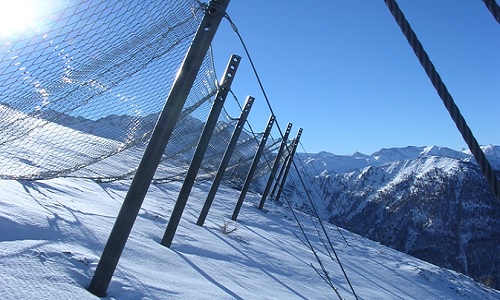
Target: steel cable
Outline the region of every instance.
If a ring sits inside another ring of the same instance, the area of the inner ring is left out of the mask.
[[[251,57],[244,41],[235,24],[230,17],[226,11],[225,16],[225,17],[229,22],[232,28],[237,35],[248,58],[251,66],[259,85],[262,92],[265,100],[270,111],[273,116],[275,116],[274,112],[271,105],[259,76],[255,66]],[[282,139],[283,133],[279,125],[279,124],[276,119],[276,125]]]
[[[500,22],[500,7],[496,2],[495,0],[483,0],[483,1],[494,17],[499,24]]]
[[[329,285],[335,292],[338,297],[338,298],[342,300],[342,298],[338,290],[333,284],[330,277],[323,264],[314,248],[311,243],[305,231],[289,201],[286,196],[284,196],[285,202],[289,208],[293,216],[296,223],[298,224],[299,228],[307,242],[306,246],[311,250],[321,268],[324,273],[324,278],[318,271],[318,275],[326,281]]]
[[[351,283],[345,270],[337,254],[329,237],[326,229],[319,215],[319,213],[315,205],[309,192],[305,188],[306,186],[304,181],[302,177],[298,171],[298,167],[292,159],[292,164],[294,167],[298,175],[298,177],[301,183],[305,190],[307,197],[316,217],[329,244],[334,254],[343,274],[346,279],[347,282],[350,287],[352,292],[356,299],[358,299],[358,298]]]
[[[486,178],[496,198],[500,201],[500,184],[491,166],[484,153],[465,120],[444,83],[423,47],[395,0],[384,0],[395,19],[419,60],[425,71],[439,95],[464,139]]]

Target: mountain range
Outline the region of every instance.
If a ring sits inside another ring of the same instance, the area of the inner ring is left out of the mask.
[[[455,270],[500,289],[500,204],[491,191],[484,177],[470,152],[466,150],[458,151],[438,146],[420,147],[410,147],[383,149],[370,155],[357,152],[350,155],[336,155],[326,152],[315,154],[298,154],[297,172],[291,174],[283,194],[293,202],[296,207],[309,212],[313,211],[312,204],[316,206],[321,218],[358,234],[437,265]],[[498,178],[500,167],[500,147],[490,145],[482,147]],[[304,201],[309,196],[313,204]],[[305,188],[299,183],[301,179],[305,184]]]

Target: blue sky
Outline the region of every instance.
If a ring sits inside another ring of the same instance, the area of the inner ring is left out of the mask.
[[[242,1],[232,0],[227,11],[245,41],[282,130],[288,121],[294,124],[293,136],[301,126],[304,130],[301,141],[307,152],[329,151],[338,154],[348,154],[358,151],[369,154],[382,148],[396,147],[437,145],[459,150],[467,147],[445,108],[383,0],[345,1]],[[500,109],[500,27],[481,0],[469,1],[400,0],[398,3],[429,55],[480,144],[500,145],[499,129]],[[263,130],[270,113],[242,47],[228,21],[224,20],[215,37],[213,48],[217,71],[221,74],[232,52],[244,56],[231,87],[242,103],[248,94],[257,98],[249,119],[255,131]],[[234,115],[240,114],[234,106]],[[234,101],[228,98],[228,106]],[[273,136],[279,135],[275,129]]]

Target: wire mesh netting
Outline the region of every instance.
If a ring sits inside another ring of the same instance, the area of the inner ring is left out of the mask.
[[[93,0],[89,1],[67,1],[62,4],[41,9],[36,29],[0,37],[0,161],[0,177],[14,179],[44,179],[62,176],[82,177],[103,180],[113,180],[132,176],[135,172],[182,61],[203,16],[203,8],[198,1],[135,1]],[[155,175],[157,181],[183,180],[217,91],[217,80],[210,51],[206,56]],[[224,112],[220,116],[197,178],[203,180],[214,176],[238,120]],[[258,147],[261,135],[245,129],[240,137],[225,174],[225,179],[239,185],[246,175]],[[268,172],[273,162],[273,154],[280,140],[269,138],[255,176],[259,178]]]
[[[70,174],[97,178],[122,176],[132,172],[137,163],[129,159],[141,157],[134,152],[141,152],[148,140],[176,74],[203,14],[201,7],[194,1],[66,1],[65,6],[46,8],[35,32],[23,32],[0,38],[0,157],[0,175],[5,178],[46,178]],[[184,109],[166,153],[173,155],[183,153],[195,143],[210,105],[209,101],[217,89],[211,56],[207,55]]]

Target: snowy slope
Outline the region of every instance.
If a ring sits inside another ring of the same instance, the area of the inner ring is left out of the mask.
[[[30,116],[21,112],[0,104],[0,115],[7,115],[10,119],[0,118],[0,127],[2,131],[0,135],[0,174],[5,177],[13,176],[15,178],[27,178],[49,176],[56,170],[70,172],[78,166],[90,164],[104,153],[109,153],[120,147],[121,143],[115,140],[100,137],[41,119]]]
[[[487,158],[493,169],[498,170],[500,170],[500,146],[488,145],[483,147],[482,146],[483,151],[485,154]],[[465,150],[464,153],[468,155],[472,155],[469,149]]]
[[[239,222],[227,224],[238,229],[229,235],[222,234],[220,228],[232,211],[239,192],[225,187],[220,190],[204,228],[194,224],[209,187],[207,183],[196,186],[192,192],[171,249],[163,247],[159,243],[178,193],[181,183],[170,183],[151,186],[109,288],[107,299],[337,299],[335,293],[316,273],[310,264],[318,268],[318,264],[311,252],[296,236],[303,238],[289,210],[283,206],[267,203],[265,213],[252,206],[259,200],[258,195],[249,195],[239,217]],[[128,181],[99,184],[89,180],[60,178],[46,181],[0,181],[0,295],[2,299],[97,299],[86,290],[129,184]],[[359,299],[500,299],[500,292],[485,287],[458,273],[440,268],[345,231],[346,243],[335,228],[327,226],[329,235]],[[317,236],[317,232],[308,216],[298,213],[299,219],[339,293],[346,299],[354,299],[337,263],[328,257]]]

